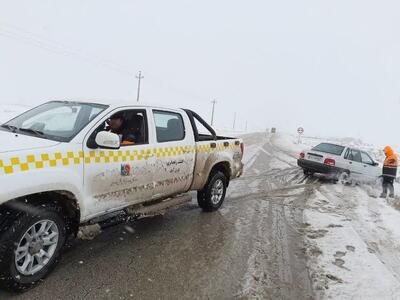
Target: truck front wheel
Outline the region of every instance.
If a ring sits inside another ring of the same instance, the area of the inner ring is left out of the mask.
[[[15,212],[15,218],[11,218],[6,224],[2,224],[0,239],[0,286],[11,291],[22,291],[30,288],[49,274],[59,260],[61,250],[66,240],[66,228],[65,223],[59,212],[58,208],[51,205],[45,206],[38,207],[32,206],[24,207],[24,212]]]
[[[204,210],[202,211],[210,212],[218,210],[222,205],[225,198],[227,187],[228,179],[225,174],[219,171],[216,171],[210,175],[208,182],[203,190],[199,191],[197,197],[199,206]]]

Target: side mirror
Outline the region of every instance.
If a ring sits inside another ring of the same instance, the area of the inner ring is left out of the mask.
[[[100,131],[102,132],[97,133],[95,140],[96,143],[98,147],[109,149],[119,149],[120,147],[120,139],[118,135],[110,132],[104,131]]]
[[[376,166],[374,167],[379,166],[379,163],[377,162],[373,162],[373,166]]]

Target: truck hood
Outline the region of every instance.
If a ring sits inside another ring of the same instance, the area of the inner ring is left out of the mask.
[[[13,132],[1,131],[0,129],[0,153],[28,150],[42,148],[51,147],[60,143],[58,142],[26,135],[11,133]]]

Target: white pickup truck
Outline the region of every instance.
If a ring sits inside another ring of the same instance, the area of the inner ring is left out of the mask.
[[[115,219],[138,217],[191,201],[190,191],[197,191],[198,204],[205,211],[215,211],[222,205],[229,181],[242,175],[243,142],[238,139],[217,136],[214,130],[193,111],[141,105],[110,105],[78,102],[52,101],[30,110],[0,126],[0,287],[10,290],[19,291],[29,288],[47,275],[59,260],[61,250],[68,236],[76,235],[80,226]],[[199,134],[199,127],[208,132]]]

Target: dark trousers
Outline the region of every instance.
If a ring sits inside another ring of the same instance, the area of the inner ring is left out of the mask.
[[[390,196],[394,196],[394,187],[393,182],[394,184],[394,178],[392,177],[383,176],[383,181],[382,185],[383,187],[383,191],[382,195],[385,196],[386,196],[388,191],[389,189]]]

